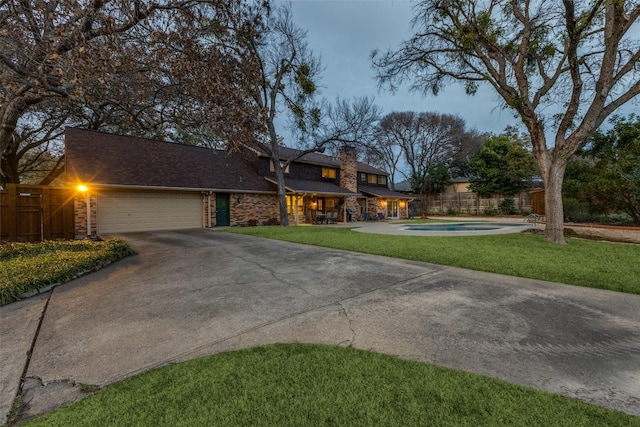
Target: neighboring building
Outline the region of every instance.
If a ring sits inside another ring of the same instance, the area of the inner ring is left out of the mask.
[[[73,128],[65,130],[66,184],[72,187],[83,183],[88,189],[87,194],[77,193],[75,200],[77,237],[87,235],[87,223],[92,235],[124,232],[226,226],[262,225],[278,223],[278,201],[273,168],[268,155],[252,149],[246,149],[230,154],[217,150]],[[343,151],[339,158],[316,153],[306,154],[291,164],[285,174],[289,219],[292,224],[312,222],[320,215],[336,211],[341,221],[351,215],[357,220],[366,211],[373,217],[381,213],[387,218],[407,218],[407,202],[411,197],[388,189],[386,172],[356,160],[354,151]],[[295,155],[295,150],[281,147],[282,159]]]
[[[470,178],[453,178],[450,183],[444,190],[445,193],[462,193],[471,192],[470,185],[471,183]]]
[[[469,186],[471,182],[469,178],[453,178],[450,182],[445,188],[443,192],[446,193],[460,193],[471,192]],[[393,186],[397,191],[409,194],[412,193],[411,184],[406,180],[397,183]]]

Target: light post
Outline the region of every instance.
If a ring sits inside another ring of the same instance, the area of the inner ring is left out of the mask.
[[[87,221],[87,229],[86,238],[90,240],[91,234],[91,221],[90,194],[88,190],[88,186],[80,184],[77,188],[79,192],[86,193],[86,199]]]

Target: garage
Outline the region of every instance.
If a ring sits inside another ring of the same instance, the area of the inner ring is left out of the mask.
[[[202,195],[198,192],[122,192],[110,191],[100,193],[97,198],[97,230],[99,234],[104,234],[124,232],[163,230],[195,228],[201,228],[203,213]]]

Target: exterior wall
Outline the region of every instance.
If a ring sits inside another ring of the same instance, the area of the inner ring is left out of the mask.
[[[231,226],[261,225],[273,224],[277,220],[278,216],[277,195],[273,195],[232,193],[230,196],[230,222]],[[75,234],[76,239],[84,239],[87,235],[87,223],[86,194],[78,193],[74,198]],[[91,193],[91,230],[94,237],[97,233],[97,216],[96,193]],[[211,193],[210,197],[211,217],[211,227],[216,227],[216,200],[215,193]],[[206,196],[204,196],[203,223],[205,228],[209,228],[209,204]]]
[[[339,173],[340,179],[340,187],[353,192],[357,194],[358,190],[357,156],[354,149],[343,149],[340,153],[340,169]],[[357,202],[357,196],[347,196],[345,198],[346,208],[352,211],[353,216],[357,217],[361,214],[360,207]]]
[[[278,197],[274,194],[250,194],[232,193],[230,200],[230,222],[232,226],[257,225],[268,225],[271,223],[276,222],[279,215],[278,202]]]
[[[216,200],[215,193],[210,193],[209,195],[205,195],[203,200],[204,204],[203,213],[203,222],[204,228],[211,228],[215,227],[216,219],[216,214],[215,216],[216,208]]]
[[[74,196],[75,238],[78,239],[83,239],[87,237],[87,195],[82,193],[78,193]],[[94,237],[97,233],[97,218],[96,193],[90,193],[90,199],[91,231],[90,235]]]
[[[235,193],[230,193],[230,226],[243,226],[272,225],[277,222],[278,214],[279,216],[277,195],[265,194]],[[216,193],[211,193],[210,198],[210,202],[205,199],[204,216],[203,221],[205,228],[216,227]],[[209,223],[209,205],[211,208],[211,217]]]
[[[443,191],[446,193],[461,193],[470,192],[471,190],[469,189],[470,183],[469,181],[464,181],[460,182],[454,182],[447,186],[445,190]]]
[[[408,218],[408,202],[406,201],[400,201],[399,204],[399,217],[400,219],[404,219]]]
[[[368,197],[367,200],[367,210],[372,217],[376,217],[378,213],[383,213],[386,217],[386,209],[387,208],[382,205],[382,200],[376,197]]]
[[[323,166],[319,165],[293,161],[289,167],[289,172],[284,174],[285,178],[313,181],[328,182],[337,185],[339,184],[340,171],[339,167],[325,166],[331,168],[336,169],[336,179],[326,178],[322,178],[322,170]],[[275,172],[270,171],[271,160],[265,157],[259,157],[259,173],[264,176],[275,178]]]
[[[404,200],[391,199],[389,200],[384,199],[375,197],[367,197],[367,207],[368,211],[372,217],[376,217],[378,213],[382,213],[386,219],[387,215],[387,202],[391,200],[397,200],[398,204],[398,219],[404,219],[408,218],[408,212],[409,206],[408,201]]]

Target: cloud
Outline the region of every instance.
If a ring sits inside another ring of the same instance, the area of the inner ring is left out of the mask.
[[[414,2],[404,1],[333,1],[299,0],[291,3],[294,20],[299,27],[308,31],[308,44],[315,54],[321,56],[325,68],[320,86],[320,96],[332,101],[338,96],[349,99],[354,97],[373,96],[386,113],[394,111],[432,111],[457,115],[465,119],[469,128],[475,128],[482,132],[500,133],[508,124],[517,124],[511,113],[501,108],[497,95],[489,88],[482,88],[476,96],[468,97],[461,86],[457,84],[447,88],[437,97],[408,92],[406,86],[394,94],[379,90],[369,58],[372,51],[377,49],[382,51],[397,48],[402,41],[410,37]]]

